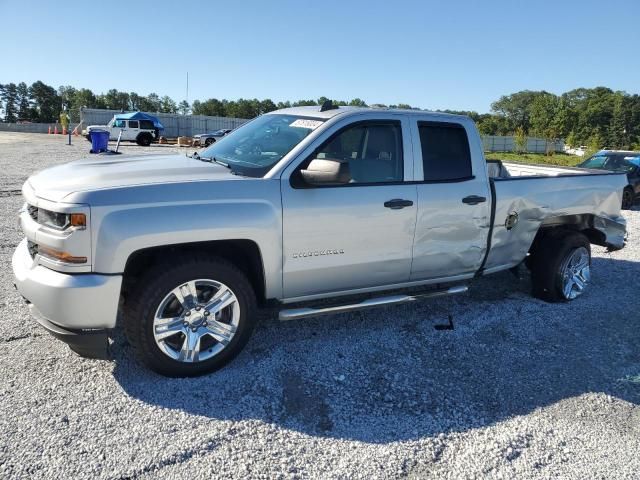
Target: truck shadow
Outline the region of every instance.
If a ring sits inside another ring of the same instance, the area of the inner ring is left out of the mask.
[[[231,364],[213,375],[191,379],[167,379],[143,369],[132,358],[132,350],[121,337],[116,339],[114,376],[128,395],[152,405],[221,420],[257,420],[313,436],[344,438],[374,443],[400,441],[483,427],[585,394],[599,392],[640,405],[640,337],[637,280],[640,276],[640,263],[601,257],[594,258],[592,287],[590,292],[571,304],[548,304],[529,297],[529,275],[514,276],[508,272],[477,281],[468,295],[417,304],[287,323],[270,320],[261,322],[243,353]],[[445,322],[451,313],[455,329],[436,331],[433,325]]]

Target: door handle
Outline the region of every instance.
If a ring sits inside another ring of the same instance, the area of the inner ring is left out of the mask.
[[[476,205],[480,203],[482,203],[486,201],[486,197],[474,195],[473,195],[463,198],[462,201],[463,203],[471,205]]]
[[[401,199],[394,199],[387,201],[384,203],[384,207],[392,209],[401,209],[407,207],[409,207],[413,205],[413,201]]]

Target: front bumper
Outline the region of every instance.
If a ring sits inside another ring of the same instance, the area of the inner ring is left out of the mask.
[[[30,312],[38,323],[53,336],[67,344],[71,349],[82,357],[100,359],[109,359],[108,344],[109,329],[80,330],[73,330],[67,329],[55,324],[44,317],[34,304],[29,303]]]
[[[104,275],[84,273],[66,273],[58,272],[37,264],[30,256],[26,238],[17,247],[12,259],[12,265],[16,287],[20,293],[30,304],[31,312],[38,322],[53,334],[67,343],[76,351],[86,356],[94,356],[85,347],[95,346],[106,342],[106,334],[108,329],[115,327],[122,279],[122,275]]]

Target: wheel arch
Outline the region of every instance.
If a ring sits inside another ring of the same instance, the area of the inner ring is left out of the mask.
[[[132,252],[127,259],[123,275],[122,293],[125,297],[146,269],[168,255],[191,254],[206,254],[226,259],[240,269],[247,277],[253,288],[259,303],[264,305],[267,301],[266,296],[265,272],[262,254],[258,245],[253,240],[239,239],[219,240],[157,246],[142,249]]]
[[[607,247],[613,249],[621,248],[624,244],[624,225],[606,218],[591,214],[575,214],[550,217],[546,219],[541,223],[530,248],[529,253],[533,254],[540,245],[543,239],[551,235],[557,235],[568,231],[582,233],[588,239],[591,244]]]

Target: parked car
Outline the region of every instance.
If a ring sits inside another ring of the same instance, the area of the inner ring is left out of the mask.
[[[626,173],[628,183],[624,189],[622,199],[622,209],[630,209],[640,194],[640,152],[634,151],[610,150],[601,150],[577,166],[590,169],[605,170]]]
[[[589,147],[582,145],[583,146],[573,147],[566,145],[565,144],[564,149],[565,153],[572,155],[581,156],[581,157],[585,155],[585,154]]]
[[[120,137],[121,141],[135,142],[139,145],[144,146],[150,145],[153,141],[157,141],[160,135],[160,131],[164,128],[157,118],[142,112],[134,112],[125,114],[117,114],[105,125],[90,125],[83,133],[88,140],[91,141],[91,131],[96,130],[105,130],[110,132],[109,140],[116,140]]]
[[[232,131],[232,129],[220,129],[210,133],[199,134],[194,136],[193,137],[194,146],[203,146],[207,147]]]
[[[626,225],[620,211],[621,194],[628,181],[623,173],[485,161],[480,136],[470,117],[430,112],[325,106],[290,108],[259,116],[193,157],[167,155],[71,162],[34,173],[22,187],[26,204],[19,217],[25,236],[13,254],[12,265],[18,291],[30,302],[31,313],[42,326],[84,356],[107,356],[107,339],[120,309],[124,330],[139,359],[155,371],[172,376],[200,375],[222,367],[241,351],[252,333],[259,308],[278,309],[281,321],[409,302],[430,297],[462,293],[473,278],[513,268],[524,262],[531,270],[533,295],[550,302],[572,301],[586,291],[590,280],[591,243],[618,250],[624,246]]]

